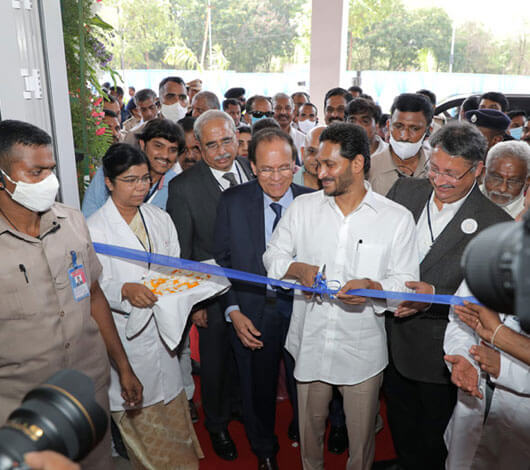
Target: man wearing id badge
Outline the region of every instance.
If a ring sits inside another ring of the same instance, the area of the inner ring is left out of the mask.
[[[343,397],[349,443],[348,469],[371,469],[375,450],[375,431],[379,392],[387,357],[384,311],[392,307],[385,302],[346,294],[350,289],[405,290],[405,282],[417,279],[419,263],[412,214],[405,208],[373,192],[365,177],[370,167],[370,150],[366,131],[359,126],[348,123],[333,123],[321,133],[318,159],[318,175],[324,190],[297,197],[286,210],[268,244],[263,260],[270,277],[280,279],[294,279],[306,286],[312,286],[318,273],[326,272],[327,282],[342,286],[336,296],[306,297],[299,293],[295,295],[290,325],[285,346],[295,359],[294,375],[297,382],[301,452],[304,470],[320,470],[324,468],[323,445],[329,403],[332,396],[332,386],[336,385]]]
[[[0,270],[0,294],[2,301],[0,312],[0,422],[4,422],[11,411],[16,408],[26,393],[58,371],[67,368],[79,370],[89,376],[95,383],[96,401],[108,411],[109,355],[119,372],[123,400],[133,407],[142,401],[142,387],[130,365],[116,331],[107,302],[97,280],[101,272],[101,266],[94,251],[84,219],[81,212],[54,201],[60,184],[53,172],[55,167],[50,136],[39,128],[21,121],[7,120],[0,123],[0,258],[2,262]],[[83,469],[112,469],[110,442],[110,431],[82,462]]]
[[[432,151],[426,171],[427,179],[411,178],[399,178],[387,194],[388,198],[408,208],[414,216],[420,259],[420,277],[406,286],[418,293],[454,295],[463,278],[461,263],[462,254],[469,241],[489,225],[512,220],[506,212],[483,196],[476,181],[482,171],[487,144],[486,140],[477,128],[467,123],[450,122],[434,133],[429,140]],[[399,463],[404,468],[414,470],[444,470],[447,453],[442,437],[456,402],[456,388],[451,383],[450,374],[443,360],[443,342],[448,320],[449,307],[445,305],[403,301],[393,313],[388,315],[386,322],[390,360],[385,375],[383,388],[387,405],[387,415]]]

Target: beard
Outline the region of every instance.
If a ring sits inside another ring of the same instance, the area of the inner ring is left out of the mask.
[[[335,187],[328,189],[324,188],[324,194],[330,197],[335,197],[340,196],[348,192],[353,182],[353,175],[349,172],[346,173],[335,178],[323,178],[322,182],[326,181],[331,182],[331,181],[335,182]]]

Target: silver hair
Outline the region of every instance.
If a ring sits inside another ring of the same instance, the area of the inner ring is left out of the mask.
[[[522,141],[505,141],[507,142],[502,142],[495,145],[490,149],[487,155],[485,165],[487,169],[490,166],[494,160],[504,157],[514,157],[525,163],[527,170],[527,177],[530,176],[530,145]]]
[[[134,103],[138,106],[140,102],[141,102],[145,101],[149,99],[154,99],[152,100],[156,101],[157,97],[156,93],[151,89],[142,89],[137,92],[134,96]]]
[[[201,91],[194,95],[192,101],[192,107],[196,100],[200,98],[205,98],[208,109],[219,110],[221,107],[218,97],[212,92],[208,91],[204,90],[206,91]]]
[[[203,127],[209,122],[216,119],[222,119],[228,122],[231,130],[232,130],[235,136],[236,132],[236,127],[234,122],[231,116],[224,111],[216,110],[208,110],[202,114],[195,120],[193,129],[196,137],[202,145],[201,136]]]
[[[284,98],[288,99],[292,109],[294,110],[294,102],[292,98],[288,95],[285,93],[276,93],[272,98],[272,107],[274,108],[278,99]]]

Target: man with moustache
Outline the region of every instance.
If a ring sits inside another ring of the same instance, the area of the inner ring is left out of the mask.
[[[185,147],[184,151],[180,152],[178,158],[178,162],[183,172],[184,171],[191,167],[201,160],[202,155],[200,146],[193,129],[194,125],[196,119],[190,116],[189,115],[177,122],[183,128],[185,139]]]
[[[485,172],[481,189],[484,194],[493,202],[504,209],[513,218],[517,217],[524,209],[524,196],[530,182],[530,147],[524,142],[511,141],[507,142],[501,142],[490,149],[486,157]]]
[[[508,214],[485,197],[480,191],[477,180],[483,169],[483,162],[486,149],[486,140],[476,127],[464,122],[450,122],[430,137],[432,151],[427,172],[428,179],[399,178],[386,196],[411,210],[416,222],[416,232],[421,263],[419,281],[406,283],[407,287],[421,294],[454,294],[462,281],[463,275],[460,264],[464,249],[475,235],[491,225],[512,219]],[[405,301],[400,303],[395,313],[387,315],[386,324],[389,353],[389,365],[386,369],[383,388],[387,404],[387,414],[395,448],[401,466],[408,470],[441,470],[445,468],[446,451],[443,435],[456,401],[456,389],[450,379],[450,374],[443,359],[443,339],[448,320],[448,306]]]
[[[400,177],[411,177],[422,178],[426,176],[425,166],[428,155],[423,144],[427,133],[430,128],[433,115],[433,109],[429,100],[424,95],[409,93],[405,93],[396,97],[391,108],[391,116],[387,124],[390,133],[389,146],[381,152],[373,156],[369,177],[373,190],[379,194],[386,195],[391,187]]]
[[[181,127],[173,122],[166,119],[155,119],[146,123],[142,133],[137,135],[138,145],[145,153],[150,164],[151,188],[145,200],[165,210],[167,200],[169,183],[176,175],[173,168],[177,161],[177,157],[185,148],[185,141],[183,132]],[[104,180],[103,168],[99,167],[84,195],[82,206],[83,215],[87,218],[97,210],[104,205],[110,194]]]
[[[339,87],[330,89],[326,94],[324,102],[325,122],[328,125],[335,121],[345,121],[345,112],[347,104],[353,99],[352,95],[344,89]]]
[[[325,297],[320,301],[312,297],[296,295],[286,346],[295,359],[295,377],[297,381],[302,459],[304,470],[324,469],[323,444],[328,405],[331,399],[333,385],[337,385],[344,398],[344,407],[350,445],[347,469],[371,469],[374,455],[375,429],[379,389],[387,359],[383,312],[388,303],[346,294],[351,289],[367,288],[402,291],[405,282],[418,277],[418,259],[412,215],[403,207],[373,192],[365,179],[370,163],[369,143],[365,131],[358,126],[347,123],[334,123],[324,130],[320,136],[319,167],[318,175],[324,190],[297,197],[285,212],[269,242],[263,260],[269,276],[278,279],[294,279],[305,286],[312,286],[317,273],[325,264],[327,279],[338,281],[342,286],[335,298]]]
[[[296,164],[300,166],[301,162],[298,157],[301,148],[304,142],[304,134],[293,126],[293,121],[295,109],[294,103],[291,97],[284,93],[277,93],[272,99],[274,118],[279,124],[281,129],[291,137],[297,150]]]
[[[229,188],[251,180],[253,176],[246,158],[236,158],[238,146],[234,122],[228,114],[219,110],[210,110],[201,114],[194,123],[194,131],[202,151],[202,160],[173,179],[170,183],[167,210],[172,218],[178,232],[182,258],[200,261],[212,259],[214,251],[214,227],[218,202],[223,191]],[[223,310],[218,299],[214,299],[192,314],[192,321],[198,326],[201,363],[201,393],[206,427],[209,432],[213,447],[218,456],[226,460],[234,460],[237,456],[237,451],[228,431],[227,427],[231,417],[232,391],[231,384],[232,372],[236,367],[229,340],[229,326],[225,320]]]
[[[278,469],[276,455],[279,449],[278,440],[274,433],[277,387],[280,361],[283,357],[286,368],[288,391],[294,411],[294,417],[288,431],[295,437],[298,433],[296,390],[293,374],[294,361],[284,348],[285,340],[292,308],[292,292],[232,281],[232,288],[222,299],[227,319],[232,323],[231,338],[238,365],[243,401],[243,414],[246,431],[253,451],[258,458],[258,470]],[[292,139],[279,128],[267,128],[256,133],[251,142],[249,158],[257,180],[229,189],[222,194],[218,208],[215,235],[215,260],[222,266],[262,275],[267,275],[262,260],[265,246],[282,214],[296,196],[312,191],[292,183],[296,152]]]

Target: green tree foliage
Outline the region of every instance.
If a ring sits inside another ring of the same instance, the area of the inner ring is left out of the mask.
[[[114,65],[125,68],[173,68],[206,69],[210,63],[208,39],[205,46],[205,34],[207,27],[208,0],[115,0],[104,12],[105,18],[115,26],[117,32],[110,47],[115,56]],[[211,14],[212,68],[234,70],[242,72],[270,71],[274,59],[289,59],[294,55],[295,41],[298,36],[296,20],[307,0],[211,0]],[[204,46],[206,56],[203,64],[201,60]]]
[[[347,66],[349,70],[387,70],[410,71],[420,70],[445,72],[449,70],[449,64],[452,30],[452,21],[442,8],[407,10],[400,0],[350,0],[350,6],[348,36],[348,57]],[[465,73],[530,74],[530,33],[524,32],[511,38],[499,40],[481,24],[473,20],[459,26],[456,31],[453,71]]]
[[[399,0],[350,0],[350,7],[348,40],[348,68],[356,70],[417,70],[420,63],[420,55],[428,51],[433,55],[437,63],[437,72],[448,69],[451,34],[451,22],[446,12],[439,8],[433,8],[408,11]]]

